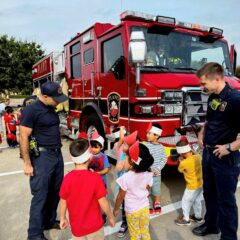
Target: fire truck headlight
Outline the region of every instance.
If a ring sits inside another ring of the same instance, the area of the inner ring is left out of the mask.
[[[174,93],[172,92],[164,92],[164,100],[172,100],[174,96]]]
[[[164,113],[167,114],[173,114],[174,108],[174,106],[172,105],[165,105],[164,108]]]
[[[153,106],[141,106],[141,112],[144,114],[152,114],[152,112]]]
[[[183,93],[181,92],[175,92],[174,95],[174,100],[181,100],[183,96]]]
[[[174,105],[174,110],[173,110],[175,114],[178,114],[182,113],[182,106],[180,105]]]

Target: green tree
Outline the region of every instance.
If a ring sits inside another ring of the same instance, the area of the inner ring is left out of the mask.
[[[240,78],[240,66],[237,66],[235,75],[239,78]]]
[[[30,94],[32,91],[32,81],[31,77],[32,73],[32,65],[42,58],[44,56],[44,52],[39,44],[35,43],[36,42],[19,41],[12,37],[9,38],[6,34],[0,37],[0,92],[6,90],[20,92],[23,94]]]

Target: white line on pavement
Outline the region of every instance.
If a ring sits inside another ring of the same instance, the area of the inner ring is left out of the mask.
[[[19,171],[14,171],[10,172],[0,173],[0,177],[5,176],[13,175],[23,173],[23,171],[21,170]]]
[[[180,201],[173,203],[162,207],[162,213],[159,215],[151,216],[150,219],[153,219],[162,215],[164,215],[168,213],[172,212],[181,208],[181,201]],[[118,232],[121,225],[121,222],[117,222],[114,228],[112,228],[109,226],[104,227],[104,235],[107,236],[115,233]],[[13,175],[23,173],[23,171],[21,170],[19,171],[14,171],[10,172],[0,173],[0,177],[5,176]],[[64,165],[68,165],[73,164],[73,162],[64,162]],[[240,181],[238,181],[237,188],[239,188],[240,186]]]
[[[181,201],[179,201],[174,203],[173,203],[162,207],[162,211],[160,215],[150,216],[150,219],[153,219],[162,215],[164,215],[168,213],[172,212],[180,208],[181,208]],[[104,227],[104,235],[107,236],[115,233],[118,232],[121,225],[121,222],[118,222],[116,223],[114,228],[112,228],[109,226]]]
[[[179,201],[174,203],[173,203],[162,207],[162,211],[160,215],[151,216],[150,219],[154,219],[155,218],[169,213],[179,209],[181,208],[181,201]],[[118,222],[116,223],[114,228],[112,228],[109,226],[104,227],[104,232],[105,236],[107,236],[118,232],[121,225],[121,222]],[[237,188],[239,188],[240,186],[240,181],[238,181]]]
[[[4,176],[8,176],[12,175],[21,174],[23,173],[23,170],[19,170],[19,171],[6,172],[0,173],[0,177]],[[73,162],[64,162],[64,165],[69,165],[73,164]]]

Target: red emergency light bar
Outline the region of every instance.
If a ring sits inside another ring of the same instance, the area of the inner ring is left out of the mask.
[[[209,29],[209,33],[210,32],[214,34],[216,34],[222,36],[223,34],[223,30],[218,28],[212,27]]]
[[[155,18],[154,16],[154,21],[156,21],[162,23],[173,25],[175,25],[176,20],[174,19],[176,18],[161,16],[156,16]]]
[[[180,21],[176,21],[175,18],[168,17],[162,16],[157,16],[150,14],[143,13],[134,11],[126,11],[120,14],[120,18],[122,21],[125,20],[139,20],[137,19],[153,22],[157,22],[174,26],[179,26],[179,27],[191,29],[205,32],[209,32],[217,35],[222,36],[223,32],[223,30],[214,27],[210,27],[198,24],[184,22]]]
[[[130,11],[128,10],[120,14],[120,20],[128,20],[141,19],[149,21],[154,21],[154,19],[156,16],[151,14],[141,13],[143,12]]]

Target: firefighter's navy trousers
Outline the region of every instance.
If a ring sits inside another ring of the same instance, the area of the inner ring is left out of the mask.
[[[238,210],[237,208],[235,194],[237,186],[239,173],[240,169],[240,160],[239,151],[236,151],[224,156],[220,159],[214,155],[212,150],[205,148],[203,152],[203,186],[204,196],[206,207],[205,223],[209,230],[216,230],[220,229],[221,233],[221,240],[237,240],[238,216]]]
[[[45,149],[40,152],[40,157],[31,157],[34,170],[34,176],[30,178],[30,186],[32,195],[33,195],[31,203],[28,234],[28,240],[40,239],[43,235],[44,228],[48,228],[52,226],[55,222],[57,213],[56,213],[59,200],[59,192],[64,173],[63,160],[62,154],[60,148],[56,149]]]

